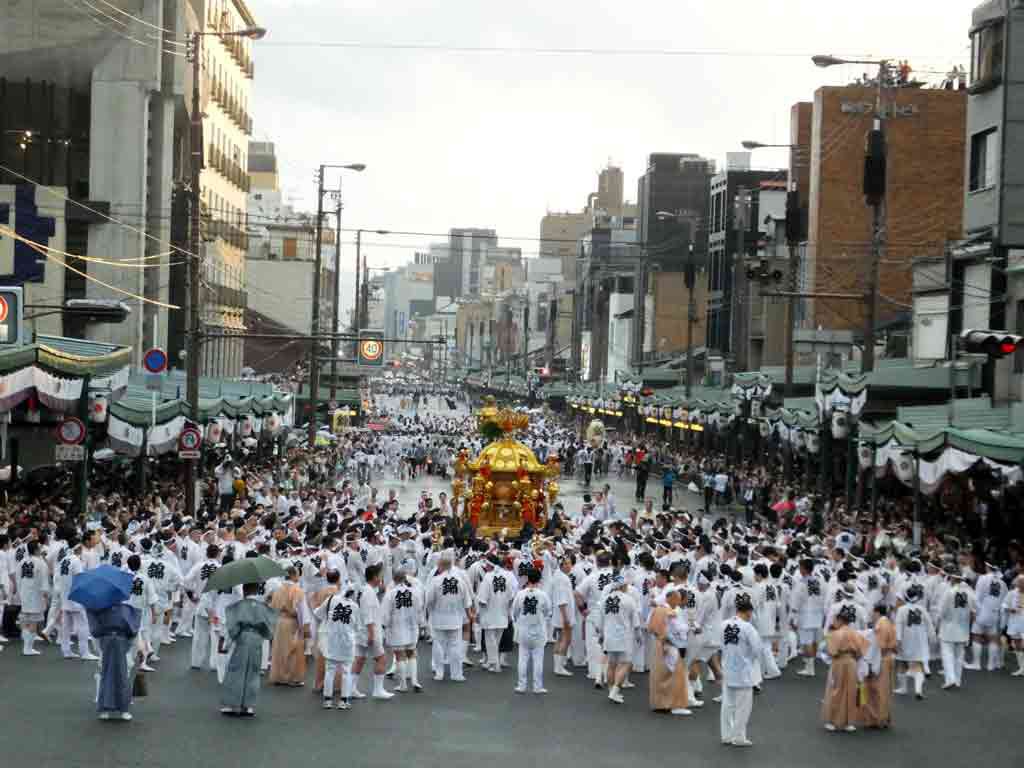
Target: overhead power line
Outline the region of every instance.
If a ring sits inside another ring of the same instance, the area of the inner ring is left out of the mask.
[[[261,47],[282,47],[329,48],[363,50],[430,52],[485,54],[534,54],[580,56],[669,57],[718,58],[778,58],[809,59],[819,51],[737,50],[723,49],[632,48],[540,46],[465,45],[438,43],[412,43],[349,41],[269,40],[261,43]],[[942,60],[966,57],[962,52],[954,57],[927,55],[918,56],[901,53],[899,58]],[[834,54],[844,58],[880,58],[877,54],[849,52]]]

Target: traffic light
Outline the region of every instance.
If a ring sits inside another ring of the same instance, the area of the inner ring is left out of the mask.
[[[987,355],[991,359],[1000,359],[1016,352],[1024,341],[1024,337],[999,330],[992,330],[966,329],[960,333],[960,348],[963,352]]]

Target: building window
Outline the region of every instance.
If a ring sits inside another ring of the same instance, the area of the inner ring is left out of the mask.
[[[998,84],[1002,80],[1004,43],[1004,25],[1001,20],[995,23],[989,24],[973,32],[971,36],[972,51],[971,88],[981,88]]]
[[[988,130],[974,134],[971,138],[970,173],[969,187],[970,191],[978,191],[994,186],[996,178],[996,167],[998,152],[997,135],[997,129],[993,128]]]

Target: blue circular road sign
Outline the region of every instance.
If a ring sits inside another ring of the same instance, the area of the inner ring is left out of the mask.
[[[143,361],[143,367],[150,373],[162,373],[167,369],[168,359],[167,353],[162,348],[151,348],[144,354]]]

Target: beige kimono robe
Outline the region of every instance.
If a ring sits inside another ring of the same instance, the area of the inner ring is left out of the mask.
[[[850,626],[844,626],[830,632],[828,639],[828,653],[833,658],[823,702],[822,715],[824,722],[833,724],[837,728],[844,728],[849,725],[855,725],[860,720],[860,708],[858,700],[859,684],[857,669],[857,661],[867,650],[867,640]]]
[[[862,725],[871,728],[888,728],[891,721],[890,707],[895,668],[895,654],[898,644],[895,627],[890,619],[882,616],[874,628],[875,641],[878,645],[881,656],[880,673],[876,676],[869,676],[864,682],[866,690],[866,702],[862,710]]]
[[[657,711],[688,708],[688,664],[677,649],[665,640],[672,611],[669,607],[657,606],[652,611],[647,627],[654,640],[654,645],[649,680],[649,696],[651,709]],[[666,654],[676,655],[674,669],[670,669],[666,661]]]
[[[305,628],[302,622],[304,593],[298,585],[292,582],[287,582],[273,593],[270,600],[270,607],[278,612],[279,616],[272,643],[271,667],[268,679],[270,683],[296,685],[304,683],[306,674],[305,643]]]

